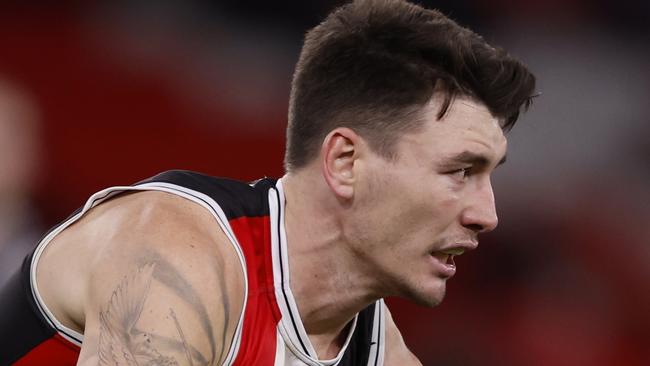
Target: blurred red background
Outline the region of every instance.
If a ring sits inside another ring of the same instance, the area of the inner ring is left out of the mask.
[[[524,60],[538,76],[541,96],[511,134],[508,162],[494,178],[501,221],[500,228],[483,240],[480,250],[458,259],[459,275],[450,283],[446,302],[434,309],[425,309],[391,298],[391,308],[409,345],[426,365],[650,365],[650,132],[648,100],[650,96],[649,6],[643,3],[619,1],[526,1],[520,2],[454,1],[428,2]],[[302,34],[340,2],[327,1],[272,3],[249,1],[138,1],[130,2],[3,3],[0,7],[0,77],[5,91],[24,102],[35,145],[30,147],[34,160],[21,149],[11,150],[1,159],[39,167],[13,186],[11,197],[23,197],[30,211],[20,223],[26,232],[40,232],[65,217],[94,192],[111,185],[130,184],[166,169],[181,168],[244,180],[283,175],[284,131],[291,73],[299,51]],[[6,178],[15,172],[2,170]]]

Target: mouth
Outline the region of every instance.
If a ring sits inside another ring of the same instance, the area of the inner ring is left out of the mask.
[[[435,266],[438,270],[439,274],[444,278],[450,278],[454,275],[456,271],[456,267],[455,263],[453,259],[454,255],[446,253],[440,252],[434,252],[430,254]]]
[[[467,248],[461,247],[455,247],[442,250],[434,251],[430,253],[430,255],[443,278],[451,278],[455,274],[456,270],[456,265],[454,261],[454,257],[464,254]]]
[[[450,248],[445,250],[437,251],[432,252],[431,255],[438,259],[442,263],[454,265],[454,261],[453,260],[455,256],[462,255],[465,251],[465,249],[461,247],[454,248]]]

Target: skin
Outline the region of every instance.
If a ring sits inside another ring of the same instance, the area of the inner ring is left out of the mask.
[[[243,270],[235,253],[222,231],[215,229],[215,219],[203,208],[185,199],[163,192],[144,192],[120,196],[97,207],[54,239],[44,252],[37,273],[37,284],[46,304],[63,324],[85,335],[77,365],[135,365],[134,360],[141,364],[172,365],[220,365],[228,351],[239,318],[244,296]]]
[[[477,234],[493,230],[497,224],[494,198],[489,175],[504,158],[507,144],[498,122],[483,105],[467,99],[457,99],[442,120],[435,119],[440,103],[435,99],[423,110],[423,129],[400,137],[396,147],[396,158],[388,160],[374,152],[363,138],[348,128],[336,128],[324,140],[319,159],[298,172],[290,173],[284,180],[287,199],[287,236],[291,271],[310,274],[306,276],[292,276],[292,287],[306,328],[316,349],[327,355],[334,355],[341,341],[336,337],[357,312],[376,299],[388,296],[401,296],[423,305],[434,306],[442,301],[448,276],[442,273],[431,254],[444,259],[445,255],[435,252],[452,247],[461,247],[469,251],[478,245]],[[388,349],[388,360],[399,359],[403,363],[390,361],[387,365],[403,365],[418,364],[405,346],[396,327],[391,327],[395,346]],[[335,301],[327,294],[337,293]],[[482,158],[467,160],[471,156]]]
[[[436,98],[422,110],[423,129],[400,136],[392,161],[374,152],[363,138],[348,128],[336,128],[324,138],[318,160],[283,177],[286,200],[286,224],[292,290],[309,337],[321,360],[335,357],[341,348],[347,326],[354,315],[379,298],[396,295],[431,307],[443,300],[448,274],[442,265],[447,255],[439,252],[451,247],[476,248],[478,234],[494,229],[497,224],[490,174],[506,154],[506,141],[497,120],[482,105],[467,99],[457,99],[443,119],[436,120],[439,104]],[[222,363],[239,320],[243,299],[243,275],[236,253],[207,211],[192,202],[160,191],[123,195],[104,203],[57,236],[44,252],[37,273],[37,283],[46,304],[63,324],[85,334],[78,365],[135,364],[133,360],[164,365],[217,365]],[[388,310],[385,365],[421,365],[408,349]]]

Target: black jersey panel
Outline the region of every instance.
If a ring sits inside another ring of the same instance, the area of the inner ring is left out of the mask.
[[[214,177],[194,172],[182,170],[171,170],[159,174],[153,177],[140,182],[138,184],[154,182],[162,182],[169,183],[185,187],[208,195],[220,205],[229,220],[245,216],[252,217],[257,217],[269,215],[268,200],[267,195],[268,187],[274,183],[268,179],[262,179],[258,181],[252,186],[247,183],[225,178]]]
[[[32,296],[29,271],[32,255],[28,255],[21,269],[16,271],[0,291],[0,365],[9,365],[55,334],[55,330],[49,326],[38,309]]]
[[[372,339],[373,328],[375,308],[376,304],[373,303],[358,314],[357,324],[349,344],[338,366],[352,366],[367,365],[369,359]]]

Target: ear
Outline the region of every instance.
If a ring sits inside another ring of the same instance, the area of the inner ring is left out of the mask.
[[[325,138],[321,147],[322,165],[322,174],[331,190],[340,198],[345,199],[351,199],[354,195],[354,184],[356,180],[355,171],[355,162],[359,156],[360,145],[362,142],[360,136],[350,129],[342,126],[331,131]]]

